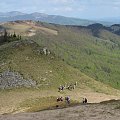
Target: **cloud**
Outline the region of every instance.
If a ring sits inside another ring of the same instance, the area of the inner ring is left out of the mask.
[[[54,11],[57,12],[71,12],[75,10],[71,7],[66,7],[68,6],[64,7],[60,7],[54,8]]]
[[[81,6],[82,7],[76,9],[78,10],[76,11],[81,12],[87,9],[85,6]]]
[[[114,7],[113,8],[113,9],[118,11],[120,8],[116,6]]]
[[[115,1],[113,4],[114,9],[120,9],[120,1]]]
[[[48,0],[55,4],[69,4],[75,2],[75,0]]]

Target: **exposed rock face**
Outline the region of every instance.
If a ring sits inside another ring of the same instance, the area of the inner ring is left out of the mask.
[[[50,53],[50,52],[47,47],[44,47],[41,51],[41,53],[45,55],[49,55]]]
[[[43,48],[39,48],[37,49],[37,53],[42,55],[46,55],[46,56],[51,54],[51,51],[46,47],[41,47]]]
[[[32,80],[25,80],[19,73],[15,72],[6,71],[1,74],[0,75],[0,89],[8,89],[10,88],[23,87],[21,86],[26,87],[32,87],[36,86],[36,82]]]

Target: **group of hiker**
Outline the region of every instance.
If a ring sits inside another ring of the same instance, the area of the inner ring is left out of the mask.
[[[87,98],[83,98],[82,104],[83,103],[87,103],[88,102]]]
[[[60,92],[66,89],[71,90],[76,88],[77,84],[77,82],[76,82],[73,84],[74,83],[70,84],[65,83],[65,85],[60,85],[58,88],[58,92]],[[63,102],[64,101],[68,104],[70,104],[71,101],[69,96],[64,97],[66,98],[60,97],[57,98],[57,102]],[[88,102],[87,98],[83,98],[82,103],[85,104]],[[57,104],[57,106],[58,106],[58,105]]]
[[[64,97],[59,97],[57,98],[57,102],[61,102],[65,100],[69,105],[70,103],[70,97],[69,96],[65,97],[65,99],[62,98]]]
[[[59,97],[57,98],[57,102],[61,102],[65,100],[67,103],[68,104],[70,104],[70,97],[68,96],[63,99],[63,97]],[[83,98],[83,99],[82,103],[85,104],[88,102],[87,98]]]
[[[58,87],[58,92],[63,91],[65,89],[71,90],[76,88],[77,84],[77,82],[76,82],[73,84],[67,85],[65,82],[65,85],[60,85],[59,89]]]

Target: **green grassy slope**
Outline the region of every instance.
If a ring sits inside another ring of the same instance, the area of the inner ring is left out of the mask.
[[[9,28],[8,30],[9,32],[16,29],[17,27],[17,34],[26,35],[28,34],[25,34],[29,31],[28,37],[30,34],[35,35],[30,38],[38,44],[42,46],[47,46],[54,54],[62,59],[68,64],[74,67],[79,69],[80,71],[97,80],[110,85],[115,88],[120,89],[120,68],[119,70],[120,64],[120,60],[119,62],[120,56],[120,36],[117,35],[109,31],[102,26],[101,29],[95,29],[97,26],[92,27],[92,30],[88,27],[63,26],[39,22],[37,23],[29,21],[28,22],[18,21],[20,22],[9,23],[4,25],[3,23],[2,27]],[[97,35],[97,37],[94,36],[92,32],[94,31]],[[21,29],[22,27],[22,31],[26,31],[21,33]],[[34,32],[33,33],[29,30],[33,30]],[[34,34],[37,33],[36,35]]]
[[[37,43],[40,45],[46,46],[53,52],[67,63],[72,66],[79,69],[79,70],[83,72],[89,76],[92,77],[97,80],[110,85],[115,88],[120,89],[120,68],[119,70],[120,64],[120,50],[119,46],[120,42],[120,36],[119,36],[107,31],[107,32],[102,31],[100,34],[100,38],[92,36],[92,35],[89,29],[82,28],[78,28],[55,25],[43,24],[43,26],[54,29],[58,31],[58,35],[57,36],[51,35],[41,34],[43,33],[39,32],[34,36],[31,38]]]
[[[7,70],[19,72],[25,79],[32,79],[36,81],[37,81],[38,86],[37,87],[41,89],[42,88],[46,89],[50,88],[57,89],[61,84],[64,85],[65,83],[65,82],[69,84],[78,81],[82,84],[86,83],[86,82],[90,84],[90,83],[92,79],[87,76],[81,72],[77,69],[74,68],[69,65],[68,65],[53,53],[47,56],[40,53],[40,50],[44,47],[40,46],[34,42],[29,40],[19,40],[19,41],[8,43],[0,46],[0,65],[1,65],[0,69],[0,73],[1,73]]]
[[[0,47],[0,62],[1,63],[0,72],[2,72],[6,70],[14,71],[18,71],[20,73],[27,79],[32,78],[30,79],[36,80],[39,85],[44,86],[55,88],[56,88],[61,84],[65,84],[65,82],[69,81],[75,81],[72,79],[76,79],[77,81],[78,77],[84,76],[78,71],[76,71],[73,75],[74,68],[71,67],[67,65],[63,62],[57,58],[52,54],[48,56],[42,55],[39,52],[42,47],[40,47],[36,44],[34,43],[30,44],[29,41],[27,44],[26,41],[22,41],[18,46],[17,43],[13,43],[15,44],[10,43],[6,48],[6,44]],[[12,44],[12,47],[9,45]],[[78,73],[78,76],[75,75]]]
[[[1,73],[7,70],[18,72],[26,79],[32,78],[31,79],[36,81],[38,85],[34,88],[22,88],[24,87],[14,89],[4,90],[0,90],[0,114],[5,113],[15,112],[32,111],[37,111],[51,108],[55,108],[55,107],[58,103],[57,104],[56,99],[59,95],[64,97],[69,95],[71,97],[72,103],[71,105],[78,103],[83,98],[81,97],[87,96],[90,102],[94,102],[93,99],[97,97],[97,99],[95,99],[95,102],[98,102],[102,100],[101,96],[105,96],[104,100],[116,98],[117,95],[119,99],[119,92],[109,86],[105,85],[100,82],[98,82],[91,78],[87,76],[78,70],[68,65],[52,53],[48,56],[40,54],[39,51],[44,46],[40,46],[32,41],[28,40],[23,40],[21,41],[16,41],[8,43],[5,44],[0,46],[0,71]],[[75,90],[71,91],[69,89],[59,93],[57,88],[61,85],[64,85],[66,82],[69,86],[69,84],[73,84],[76,82],[74,81],[78,81],[78,85]],[[59,104],[62,108],[66,106],[65,102]]]

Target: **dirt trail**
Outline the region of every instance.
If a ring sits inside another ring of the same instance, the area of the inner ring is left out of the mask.
[[[114,105],[106,104],[89,104],[85,105],[81,105],[74,107],[67,108],[63,109],[58,109],[54,110],[44,111],[33,113],[21,113],[13,115],[2,115],[0,116],[0,120],[120,120],[120,109],[115,109],[115,106]]]
[[[14,110],[18,111],[16,113],[22,112],[26,110],[20,109],[16,110],[20,103],[27,99],[33,99],[45,97],[49,95],[49,96],[53,96],[53,95],[57,97],[58,96],[62,96],[64,97],[69,95],[72,100],[76,100],[80,102],[82,102],[82,99],[86,97],[87,98],[89,103],[99,103],[103,101],[112,100],[112,99],[119,100],[120,98],[120,94],[118,95],[108,95],[103,93],[99,93],[91,91],[75,90],[77,91],[70,91],[72,92],[66,91],[66,93],[64,94],[60,93],[56,92],[57,93],[50,91],[51,92],[46,91],[41,93],[42,92],[34,91],[29,92],[24,92],[24,94],[22,94],[18,92],[11,92],[4,94],[0,95],[3,97],[1,98],[0,99],[1,103],[0,104],[0,114],[9,113],[13,112]]]
[[[110,95],[105,94],[103,93],[89,92],[83,92],[85,93],[81,93],[79,94],[81,95],[77,94],[73,97],[77,99],[80,97],[83,98],[87,98],[90,104],[91,103],[99,103],[103,101],[106,101],[114,99],[115,100],[119,100],[120,98],[120,96]]]

